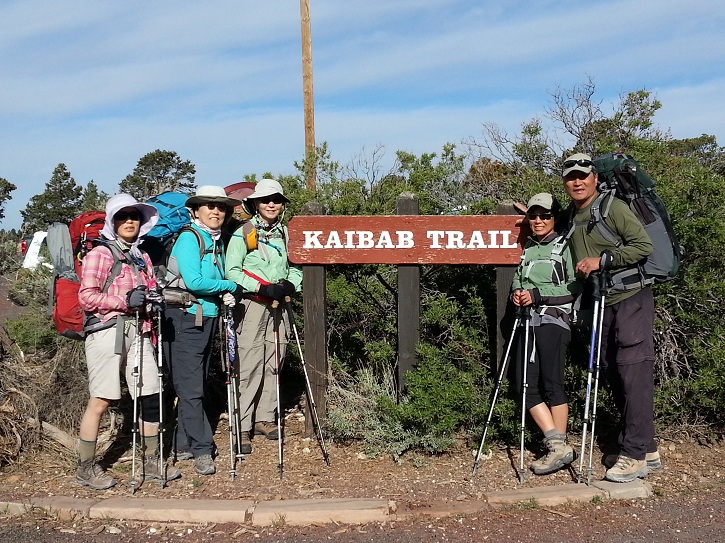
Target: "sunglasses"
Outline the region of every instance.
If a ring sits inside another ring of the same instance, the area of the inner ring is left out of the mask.
[[[267,204],[272,203],[276,205],[284,204],[285,203],[285,199],[283,197],[279,196],[265,196],[267,197],[262,197],[257,200],[262,204]]]
[[[114,216],[114,220],[121,221],[125,222],[129,220],[134,221],[140,221],[141,217],[140,213],[136,211],[128,211],[130,212],[122,211],[118,211]]]
[[[563,163],[564,168],[570,168],[576,166],[586,167],[590,167],[593,166],[593,162],[589,160],[586,160],[581,159],[577,160],[568,160]]]
[[[225,212],[227,211],[227,207],[225,204],[216,202],[208,202],[208,203],[201,204],[206,207],[210,210],[218,209],[219,210]]]
[[[527,219],[533,221],[537,219],[538,218],[543,221],[550,220],[554,217],[552,213],[527,213]]]

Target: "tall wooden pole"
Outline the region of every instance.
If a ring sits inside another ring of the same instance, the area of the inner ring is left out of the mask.
[[[308,190],[314,191],[316,187],[316,169],[315,146],[313,82],[310,11],[310,0],[300,0],[301,20],[302,46],[303,85],[304,107],[305,142],[307,171],[306,176],[306,186]]]

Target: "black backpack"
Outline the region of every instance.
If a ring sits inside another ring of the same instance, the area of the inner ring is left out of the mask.
[[[591,220],[587,226],[589,230],[596,228],[603,237],[617,247],[623,242],[618,235],[605,221],[614,197],[624,201],[642,224],[653,245],[653,252],[635,269],[621,271],[612,275],[613,284],[616,290],[625,290],[667,281],[675,277],[678,271],[684,252],[677,239],[672,226],[672,221],[663,201],[655,191],[655,182],[637,162],[632,156],[619,152],[600,156],[593,160],[598,176],[598,188],[599,194],[592,204]],[[572,211],[569,227],[571,233],[574,226]]]

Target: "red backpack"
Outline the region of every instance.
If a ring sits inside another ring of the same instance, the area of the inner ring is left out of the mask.
[[[57,222],[50,225],[46,240],[54,270],[51,286],[52,317],[59,333],[67,338],[82,340],[86,335],[84,329],[85,313],[80,307],[78,295],[82,273],[83,257],[101,241],[100,231],[104,228],[106,215],[104,211],[87,211],[72,219],[69,225]],[[123,258],[119,249],[113,243],[107,245],[114,255],[114,265],[104,287],[104,292],[120,272]]]

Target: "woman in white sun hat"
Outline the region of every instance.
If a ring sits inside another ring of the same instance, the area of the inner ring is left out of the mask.
[[[141,450],[143,455],[142,478],[172,480],[182,476],[177,469],[159,462],[159,419],[160,410],[158,368],[151,338],[152,318],[157,308],[149,305],[151,291],[156,293],[156,282],[150,257],[139,248],[139,239],[157,223],[158,213],[152,206],[140,203],[129,194],[116,194],[107,201],[105,225],[100,233],[103,240],[85,256],[78,298],[80,306],[85,312],[85,348],[90,396],[79,428],[79,461],[75,482],[98,491],[115,486],[116,481],[100,467],[95,458],[97,437],[101,418],[111,403],[121,398],[121,374],[124,374],[131,397],[136,397],[140,413],[138,422]],[[134,361],[134,353],[140,357]]]
[[[270,440],[280,439],[276,418],[280,416],[276,411],[274,339],[275,325],[271,302],[279,301],[281,314],[278,325],[280,342],[279,361],[284,357],[289,326],[285,312],[281,310],[286,298],[299,291],[302,284],[302,269],[289,264],[287,250],[287,229],[281,222],[284,206],[290,202],[284,195],[282,185],[276,179],[264,178],[256,184],[254,192],[245,199],[245,207],[252,216],[250,222],[256,230],[256,238],[241,226],[233,235],[229,244],[226,265],[226,277],[239,285],[244,293],[242,302],[235,310],[238,340],[241,429],[240,444],[242,454],[252,453],[251,432],[263,435]]]
[[[225,257],[221,229],[229,221],[236,206],[241,204],[240,200],[229,198],[221,186],[208,185],[199,187],[195,195],[187,199],[186,204],[191,213],[191,225],[179,235],[170,253],[165,292],[167,304],[164,338],[171,379],[178,399],[178,413],[174,455],[178,460],[193,457],[195,471],[201,475],[211,475],[217,470],[212,457],[214,447],[212,431],[207,411],[207,380],[211,358],[212,340],[217,323],[221,302],[230,307],[235,304],[236,282],[224,279]],[[184,292],[194,297],[191,303],[182,303]],[[176,301],[170,292],[181,292]]]

